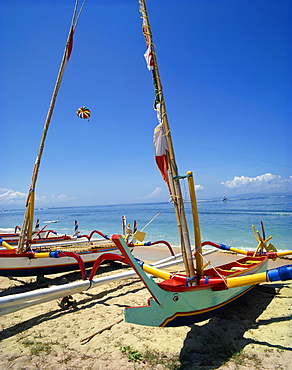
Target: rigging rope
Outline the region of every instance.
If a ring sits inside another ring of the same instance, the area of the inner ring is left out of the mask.
[[[226,286],[228,289],[227,281],[226,283],[226,278],[221,274],[219,272],[212,264],[211,261],[207,261],[204,256],[204,255],[200,253],[197,250],[198,255],[199,253],[201,257],[207,264],[207,265],[211,265],[210,266],[222,280],[222,281]]]
[[[87,0],[84,0],[81,6],[78,14],[75,21],[74,29],[74,31],[77,25],[81,14],[86,1]],[[76,7],[77,9],[78,0],[76,0]]]

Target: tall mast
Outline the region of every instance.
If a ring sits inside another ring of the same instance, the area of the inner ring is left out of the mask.
[[[146,0],[139,0],[140,6],[140,10],[143,21],[143,33],[146,41],[148,54],[152,57],[151,66],[155,90],[155,102],[159,120],[163,125],[167,141],[168,151],[169,178],[171,189],[171,196],[173,201],[181,243],[181,247],[187,276],[192,278],[195,274],[190,239],[186,219],[182,194],[177,166],[172,142],[170,129],[168,121],[165,102],[164,100],[162,86],[159,73],[156,55],[152,37],[152,34],[147,11],[146,6]]]
[[[23,223],[20,235],[17,252],[21,253],[24,249],[25,238],[29,242],[32,237],[32,231],[34,214],[34,210],[35,188],[40,166],[43,151],[46,138],[50,123],[56,100],[57,96],[65,69],[67,63],[70,57],[72,49],[73,43],[73,35],[79,19],[83,7],[86,0],[84,0],[77,16],[78,0],[75,0],[75,4],[69,32],[67,40],[57,78],[44,126],[43,133],[41,139],[39,148],[33,170],[32,179],[26,203],[26,211],[25,211]]]

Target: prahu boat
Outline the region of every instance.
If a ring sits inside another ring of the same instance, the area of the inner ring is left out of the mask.
[[[29,276],[40,275],[72,271],[80,268],[84,262],[86,268],[92,266],[98,257],[106,253],[114,251],[120,255],[120,252],[110,238],[94,229],[89,236],[85,235],[80,235],[75,231],[75,235],[71,236],[65,235],[56,236],[53,231],[48,232],[44,232],[44,228],[39,231],[33,231],[35,192],[36,184],[43,152],[45,142],[56,100],[63,76],[72,51],[73,40],[73,36],[85,2],[84,0],[78,12],[78,0],[76,0],[67,40],[57,78],[44,126],[42,135],[36,159],[33,169],[31,183],[26,203],[26,208],[23,223],[19,233],[15,231],[15,234],[3,234],[0,238],[0,245],[3,249],[0,252],[0,276]],[[101,239],[92,239],[95,234],[99,235]],[[141,243],[137,243],[130,248],[132,249],[136,245],[141,245]]]
[[[30,242],[31,246],[34,244],[51,243],[66,241],[70,240],[72,241],[77,239],[79,233],[78,228],[78,223],[75,219],[75,231],[73,235],[60,234],[55,231],[51,229],[46,229],[47,225],[46,225],[40,229],[39,219],[37,219],[35,227],[32,232],[32,236],[29,242]],[[0,238],[6,242],[11,246],[16,246],[18,245],[21,233],[21,228],[15,225],[14,232],[0,232]]]
[[[54,90],[52,96],[43,131],[36,159],[33,170],[31,183],[26,203],[26,209],[22,227],[19,233],[16,232],[10,235],[3,235],[0,239],[0,245],[7,250],[0,250],[0,275],[5,276],[24,276],[41,275],[75,270],[79,268],[81,258],[86,267],[91,266],[99,255],[112,250],[116,250],[115,246],[111,243],[101,244],[93,244],[89,238],[84,248],[84,241],[76,232],[74,236],[61,235],[57,237],[54,232],[44,232],[44,228],[38,231],[33,231],[35,189],[46,137],[64,72],[72,51],[73,37],[84,3],[84,1],[77,15],[78,5],[78,1],[76,0],[68,36]],[[72,245],[77,242],[79,253]]]
[[[182,252],[186,274],[171,273],[155,268],[135,259],[123,239],[118,235],[113,235],[112,239],[145,285],[151,296],[146,306],[125,308],[125,321],[132,323],[150,326],[176,326],[187,325],[210,318],[247,293],[257,284],[268,281],[287,280],[292,279],[292,265],[283,266],[277,269],[267,270],[269,257],[273,259],[286,255],[292,254],[292,252],[277,252],[272,244],[267,244],[271,237],[265,238],[264,228],[262,235],[254,229],[255,236],[258,244],[255,252],[248,252],[207,241],[201,243],[200,228],[193,175],[191,171],[180,177],[177,167],[171,136],[171,132],[168,122],[165,104],[152,35],[147,12],[145,0],[139,0],[142,23],[142,29],[146,42],[146,51],[145,56],[148,68],[152,72],[155,94],[155,101],[154,105],[159,123],[154,132],[154,142],[156,161],[164,180],[167,184],[174,207],[179,231]],[[211,266],[206,269],[209,263],[204,264],[202,256],[202,248],[205,244],[222,249],[244,254],[246,256],[233,262],[215,268]],[[194,227],[195,245],[195,256],[196,266],[194,266],[188,226],[186,219],[180,182],[181,178],[187,178],[191,202]],[[146,274],[151,275],[160,279],[157,283]]]

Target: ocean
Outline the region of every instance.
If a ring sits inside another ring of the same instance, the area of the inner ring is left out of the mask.
[[[230,199],[226,202],[215,200],[198,201],[198,206],[202,241],[207,240],[247,250],[254,250],[257,244],[252,231],[251,225],[255,225],[257,230],[261,230],[261,221],[265,224],[266,237],[273,236],[271,243],[279,250],[291,250],[292,244],[292,196],[271,196],[269,197],[257,197]],[[59,220],[60,222],[47,224],[46,230],[53,229],[59,233],[71,235],[74,233],[74,220],[78,221],[80,233],[88,235],[95,229],[109,235],[122,233],[122,216],[125,215],[128,223],[132,226],[135,219],[138,231],[145,227],[146,236],[145,241],[165,240],[175,246],[180,246],[173,205],[165,202],[161,203],[114,205],[108,205],[50,208],[35,209],[35,219],[40,219],[40,228],[44,227],[47,221]],[[12,231],[16,225],[21,226],[23,221],[24,210],[1,210],[0,215],[0,231]],[[190,203],[185,204],[191,238],[193,238],[192,220]]]

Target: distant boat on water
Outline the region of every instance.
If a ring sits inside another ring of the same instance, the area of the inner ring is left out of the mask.
[[[224,195],[222,202],[227,202],[228,200]]]
[[[57,220],[53,220],[45,221],[43,222],[47,224],[52,223],[57,223],[61,221],[58,219]]]

